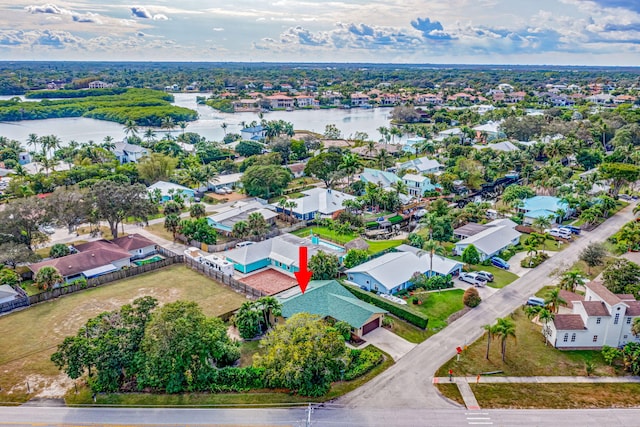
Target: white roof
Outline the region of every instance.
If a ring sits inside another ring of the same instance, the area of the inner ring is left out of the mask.
[[[41,163],[36,162],[32,162],[27,164],[23,165],[24,170],[29,174],[35,174],[41,172],[45,172],[45,168],[43,167]],[[69,163],[62,161],[58,161],[54,166],[49,168],[49,171],[63,171],[70,170],[73,165]]]
[[[421,158],[410,160],[401,164],[400,163],[400,168],[407,169],[416,169],[417,171],[422,173],[426,171],[442,168],[442,164],[440,164],[437,160],[431,159],[427,157],[421,157]]]
[[[508,225],[503,225],[501,226],[491,227],[456,243],[456,246],[464,246],[472,244],[480,251],[488,255],[494,254],[509,245],[514,239],[519,238],[520,233]]]
[[[485,227],[490,227],[507,226],[510,228],[514,229],[517,225],[515,222],[507,218],[502,218],[504,219],[497,219],[483,225],[487,226]]]
[[[486,145],[474,145],[474,148],[479,149],[483,149],[488,148],[492,149],[496,151],[502,151],[506,152],[519,151],[519,149],[516,145],[509,141],[501,141],[503,142],[494,143]]]
[[[405,252],[391,252],[347,270],[346,273],[363,273],[369,275],[384,286],[389,290],[397,286],[410,280],[416,272],[424,273],[429,271],[430,258],[429,254],[424,254],[419,256],[411,251]],[[460,262],[437,255],[433,256],[432,270],[439,274],[445,275],[462,266]]]
[[[499,131],[499,127],[500,123],[498,122],[488,122],[488,123],[481,125],[476,126],[471,129],[481,132],[498,133]]]
[[[234,184],[240,181],[243,175],[243,173],[234,173],[230,174],[220,175],[216,176],[216,179],[211,181],[210,184],[214,186]]]
[[[84,276],[89,278],[97,275],[104,274],[110,272],[117,271],[118,269],[119,268],[112,264],[109,264],[101,266],[95,268],[84,271],[82,273]]]
[[[115,142],[113,151],[116,152],[121,152],[126,151],[130,153],[148,153],[147,149],[139,145],[135,144],[131,144],[126,142],[121,141],[119,142]]]
[[[266,221],[277,216],[277,213],[267,208],[262,203],[255,201],[246,203],[239,202],[232,206],[226,207],[222,209],[217,213],[209,216],[208,218],[215,223],[223,223],[231,228],[237,222],[241,220],[246,220],[251,213],[258,212],[263,216]]]
[[[292,234],[285,233],[279,236],[229,251],[225,254],[227,258],[232,260],[237,263],[247,265],[267,258],[290,265],[299,266],[299,246],[308,246],[308,258],[314,255],[320,250],[326,253],[341,255],[345,254],[333,250],[324,246],[313,245],[309,239],[298,237]]]
[[[1,285],[0,288],[0,303],[11,301],[18,297],[20,297],[19,296],[18,292],[9,285]]]
[[[156,188],[161,190],[162,195],[169,195],[169,190],[173,189],[180,193],[184,191],[192,192],[192,190],[187,187],[177,184],[169,182],[163,181],[159,181],[148,187],[148,191],[152,193]]]
[[[411,174],[406,174],[401,178],[404,180],[419,182],[423,182],[429,178],[426,177],[421,175]]]
[[[335,190],[319,188],[314,188],[302,192],[305,196],[297,199],[293,199],[297,204],[297,206],[292,208],[293,212],[302,215],[314,212],[318,212],[322,214],[329,215],[341,210],[344,208],[343,203],[346,200],[354,200],[356,197]]]

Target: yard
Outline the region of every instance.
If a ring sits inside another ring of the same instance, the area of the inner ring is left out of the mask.
[[[405,307],[409,307],[413,310],[421,313],[425,315],[429,318],[428,326],[430,330],[439,330],[443,328],[447,325],[447,319],[454,313],[463,309],[464,305],[462,299],[464,290],[460,289],[454,289],[437,292],[429,292],[426,301],[421,305],[409,304]]]
[[[292,232],[299,237],[308,237],[312,232],[321,238],[342,245],[358,237],[355,233],[347,233],[345,234],[334,231],[326,227],[308,227]],[[387,240],[373,241],[367,240],[367,242],[370,246],[368,252],[372,254],[378,253],[391,248],[401,245],[403,240]]]
[[[24,401],[41,393],[45,396],[62,396],[73,384],[65,375],[60,373],[49,360],[56,347],[66,336],[74,335],[86,320],[102,312],[113,310],[139,297],[147,295],[153,296],[163,303],[184,299],[198,302],[208,316],[217,316],[237,308],[245,301],[245,297],[183,266],[173,266],[125,280],[79,292],[0,317],[0,334],[3,338],[0,348],[0,401]],[[26,381],[30,384],[31,394],[27,394]]]
[[[496,267],[492,265],[486,266],[477,265],[472,267],[472,271],[486,271],[494,275],[494,282],[488,282],[486,286],[499,289],[504,287],[508,285],[517,279],[519,279],[517,275],[506,270]]]

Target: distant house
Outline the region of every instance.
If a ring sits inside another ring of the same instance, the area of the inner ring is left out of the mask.
[[[34,276],[42,267],[49,266],[55,267],[67,282],[71,282],[77,279],[83,278],[87,279],[122,269],[131,266],[131,261],[152,255],[157,252],[157,247],[154,242],[136,233],[109,241],[105,240],[93,241],[73,246],[77,252],[63,257],[51,259],[28,265]]]
[[[299,95],[295,97],[295,101],[298,107],[300,108],[317,107],[320,105],[319,101],[314,98],[313,96],[307,95]]]
[[[383,317],[386,311],[356,298],[351,292],[334,280],[316,281],[309,282],[305,294],[296,286],[275,296],[282,305],[282,317],[286,319],[298,313],[308,313],[348,323],[353,328],[352,333],[360,337],[381,326]]]
[[[171,200],[177,194],[179,194],[187,200],[195,197],[195,191],[191,189],[181,185],[169,182],[163,181],[159,181],[148,187],[148,192],[153,193],[157,190],[159,190],[161,195],[161,203]]]
[[[425,157],[421,157],[416,159],[410,160],[399,165],[399,169],[412,170],[416,170],[420,174],[434,174],[439,172],[445,167],[436,160]]]
[[[350,95],[351,106],[358,107],[362,106],[369,105],[369,101],[370,99],[368,95],[361,93],[357,92]]]
[[[500,142],[487,144],[485,145],[474,145],[473,147],[476,149],[491,149],[495,151],[512,152],[516,151],[520,151],[520,148],[510,141],[502,141]]]
[[[143,157],[148,155],[149,151],[145,148],[139,145],[131,144],[124,142],[116,142],[113,149],[111,150],[115,155],[118,160],[121,164],[132,163],[136,163]]]
[[[411,153],[414,153],[419,146],[426,141],[426,139],[421,137],[415,137],[413,138],[408,138],[405,142],[403,146],[403,151]]]
[[[21,294],[9,285],[0,285],[0,304],[2,304],[6,302],[10,302],[15,300],[21,298]]]
[[[411,281],[415,273],[428,274],[430,262],[429,254],[420,254],[417,250],[413,252],[409,246],[404,252],[391,252],[378,257],[352,268],[346,270],[347,278],[350,282],[364,289],[387,294],[395,293],[412,285]],[[449,275],[456,276],[462,271],[463,263],[434,254],[432,269],[433,275]]]
[[[294,107],[294,98],[285,95],[279,94],[275,94],[277,95],[266,96],[264,99],[270,103],[272,109],[290,109]]]
[[[389,188],[395,183],[402,181],[396,174],[391,172],[368,168],[364,168],[363,172],[360,175],[360,180],[365,183],[372,183],[377,185],[383,188]]]
[[[315,218],[317,215],[323,218],[330,218],[337,213],[345,209],[343,203],[347,200],[355,200],[354,196],[331,189],[313,188],[313,189],[302,191],[303,197],[292,200],[297,203],[295,207],[287,208],[287,213],[291,210],[293,216],[301,220],[309,220]],[[276,204],[272,204],[278,212],[284,212],[284,209]]]
[[[480,256],[480,260],[483,261],[497,255],[502,251],[510,247],[519,244],[520,234],[511,224],[516,224],[509,220],[505,220],[509,222],[502,225],[491,226],[456,243],[455,242],[454,253],[460,256],[468,246],[473,245],[477,250]],[[504,220],[496,220],[499,221],[506,221]]]
[[[248,127],[241,130],[241,136],[243,140],[247,140],[260,141],[264,139],[266,135],[266,130],[263,126],[259,125],[252,127]]]
[[[435,191],[437,187],[431,183],[431,180],[427,177],[421,175],[411,174],[406,174],[401,178],[407,187],[408,194],[415,197],[419,197],[423,196],[427,192]]]
[[[243,173],[233,173],[229,174],[217,175],[214,180],[209,181],[207,185],[207,190],[214,191],[223,187],[234,189],[242,187],[242,180]]]
[[[24,165],[28,164],[32,162],[32,158],[30,153],[28,152],[20,152],[18,156],[18,162],[20,165]]]
[[[246,274],[270,266],[290,274],[299,271],[299,248],[302,246],[308,246],[308,258],[314,255],[320,250],[324,252],[336,255],[341,260],[345,254],[344,248],[321,241],[314,245],[311,239],[302,238],[291,234],[283,234],[276,237],[231,250],[225,254],[228,261],[232,262],[236,270]]]
[[[506,138],[506,134],[500,130],[500,122],[489,122],[488,123],[481,125],[476,126],[472,128],[475,131],[477,139],[483,139],[485,135],[487,140],[502,138]]]
[[[529,225],[533,223],[536,218],[545,217],[552,218],[552,222],[559,223],[573,214],[573,209],[569,208],[568,204],[559,198],[551,196],[536,196],[531,198],[524,200],[522,206],[518,207],[517,210],[522,213],[524,218],[523,223]]]
[[[614,294],[610,291],[600,282],[590,282],[585,285],[586,291],[583,301],[580,296],[571,302],[572,314],[556,314],[553,320],[547,324],[549,330],[547,336],[548,341],[557,348],[570,350],[583,349],[600,349],[605,345],[616,348],[631,342],[640,342],[640,338],[636,337],[631,331],[634,319],[640,317],[640,301],[636,301],[633,295]]]
[[[104,88],[109,88],[113,86],[114,85],[101,81],[97,80],[99,81],[93,81],[88,84],[89,89]]]
[[[239,201],[230,206],[219,209],[217,213],[207,217],[207,220],[210,225],[219,231],[229,235],[232,231],[235,224],[240,221],[246,221],[251,213],[257,212],[262,215],[268,224],[274,224],[278,214],[273,209],[271,205],[261,203],[255,200],[250,202],[243,201]]]
[[[306,163],[302,162],[298,162],[300,163],[289,164],[285,166],[286,168],[290,170],[294,177],[295,178],[299,178],[305,176],[304,171],[306,167]]]

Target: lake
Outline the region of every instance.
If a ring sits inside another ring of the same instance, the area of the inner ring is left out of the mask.
[[[341,109],[279,111],[264,113],[264,120],[283,120],[293,123],[295,129],[312,131],[322,134],[327,124],[335,124],[345,138],[358,132],[366,132],[370,139],[377,141],[382,137],[377,129],[382,126],[389,127],[391,108],[381,108],[365,109],[356,108],[347,110]],[[117,123],[87,118],[64,118],[0,123],[0,136],[24,142],[32,132],[39,136],[54,134],[59,137],[64,145],[70,141],[85,142],[91,140],[99,144],[107,135],[119,141],[125,137],[123,126]],[[224,136],[223,123],[227,125],[227,133],[239,133],[242,128],[242,122],[261,121],[257,113],[224,113],[196,103],[196,96],[207,96],[207,94],[189,93],[174,94],[176,105],[185,107],[198,111],[199,119],[189,123],[185,131],[198,133],[210,141],[221,141]],[[160,135],[166,133],[166,130],[157,129]],[[0,96],[0,99],[10,99],[10,96]],[[181,129],[177,128],[172,132],[179,133]]]

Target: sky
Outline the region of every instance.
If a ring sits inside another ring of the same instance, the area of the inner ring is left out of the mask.
[[[640,66],[640,0],[274,0],[234,0],[223,2],[215,0],[163,0],[130,2],[126,1],[76,0],[41,3],[26,0],[0,0],[0,60],[202,61],[265,62],[326,62],[524,64]]]

